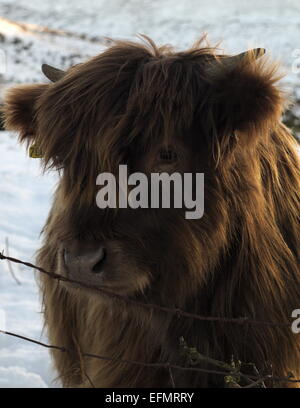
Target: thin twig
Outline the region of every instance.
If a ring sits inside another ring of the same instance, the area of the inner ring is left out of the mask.
[[[169,364],[169,373],[171,382],[172,388],[176,388],[174,379],[172,371],[172,369]]]
[[[84,374],[86,377],[92,388],[96,388],[96,387],[87,373],[85,369],[84,371]]]
[[[81,348],[78,341],[77,340],[77,339],[74,334],[72,337],[73,341],[75,344],[79,358],[81,372],[83,373],[92,387],[92,388],[96,388],[93,383],[91,379],[87,373],[86,371],[84,359],[83,357],[84,357],[82,353]]]
[[[46,348],[60,350],[58,351],[66,352],[67,350],[63,347],[55,345],[51,345],[35,340],[28,337],[17,334],[12,332],[6,331],[0,329],[0,333],[15,337],[41,346]]]
[[[7,260],[8,267],[11,274],[13,278],[19,286],[20,284],[21,286],[21,282],[18,279],[15,274],[12,266],[11,261]],[[6,250],[8,257],[9,255],[9,240],[7,236],[5,239]]]
[[[262,385],[264,389],[265,388],[266,388],[265,384],[264,383],[266,380],[271,379],[272,379],[272,375],[268,375],[264,376],[258,379],[250,384],[247,385],[242,388],[255,388],[259,385]]]
[[[240,372],[240,366],[232,365],[219,360],[214,359],[210,357],[206,356],[201,353],[194,347],[191,347],[190,348],[182,336],[179,340],[180,340],[180,344],[183,349],[184,354],[188,359],[188,363],[193,366],[198,365],[196,364],[202,363],[209,364],[218,368],[222,370],[227,370],[227,374],[226,377],[230,377],[234,378],[239,377],[243,378],[246,382],[251,384],[253,382],[249,376],[245,375]],[[260,376],[257,377],[260,378]]]

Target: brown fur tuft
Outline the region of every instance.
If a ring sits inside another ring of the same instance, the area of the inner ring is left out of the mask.
[[[268,133],[273,123],[280,119],[284,109],[287,107],[287,100],[282,90],[278,88],[277,83],[282,77],[278,72],[278,66],[270,61],[265,56],[260,60],[256,61],[253,55],[249,53],[248,57],[231,69],[224,69],[223,73],[216,77],[212,76],[212,82],[211,95],[209,99],[209,103],[216,121],[225,133],[237,131],[242,132],[247,138],[246,143],[251,142],[251,137],[256,141],[257,136]]]
[[[20,132],[20,141],[24,141],[28,137],[33,137],[35,131],[34,127],[35,109],[36,102],[48,86],[45,84],[38,84],[36,85],[22,85],[12,88],[6,93],[4,109],[5,127],[8,130],[15,130]]]

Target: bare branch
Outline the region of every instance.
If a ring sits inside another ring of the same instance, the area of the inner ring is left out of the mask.
[[[19,286],[20,284],[21,286],[21,283],[16,276],[13,269],[11,262],[8,259],[7,261],[9,270],[13,278]],[[9,257],[9,240],[7,236],[5,239],[6,252]]]
[[[47,348],[52,349],[56,349],[60,351],[64,352],[68,351],[63,347],[62,347],[54,345],[49,345],[39,341],[32,339],[28,337],[24,336],[11,332],[5,331],[0,329],[0,333],[15,337],[41,346]]]
[[[176,388],[174,379],[172,371],[172,367],[171,369],[170,364],[168,364],[169,368],[169,373],[172,386],[172,388]]]

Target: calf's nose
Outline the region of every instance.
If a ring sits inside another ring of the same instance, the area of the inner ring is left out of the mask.
[[[89,250],[76,254],[72,253],[69,249],[65,248],[63,253],[64,257],[64,262],[68,269],[78,273],[93,273],[97,274],[97,273],[101,272],[103,265],[104,261],[106,258],[106,251],[105,247],[100,245],[97,249]]]

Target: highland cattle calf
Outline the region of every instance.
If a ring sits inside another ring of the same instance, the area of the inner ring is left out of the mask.
[[[40,150],[45,168],[58,168],[60,177],[52,208],[43,232],[45,241],[36,258],[39,266],[90,286],[106,289],[135,301],[185,310],[199,315],[235,318],[240,317],[282,323],[289,321],[293,310],[300,307],[300,164],[295,140],[280,118],[288,103],[278,84],[277,67],[265,57],[262,49],[252,50],[236,56],[227,56],[199,41],[189,50],[178,52],[169,46],[158,47],[148,38],[144,44],[118,41],[99,55],[64,72],[46,65],[42,69],[52,83],[17,86],[7,93],[5,104],[6,128],[20,132],[20,140]],[[85,353],[150,363],[186,364],[186,358],[181,351],[180,338],[206,356],[227,362],[233,358],[242,362],[254,364],[260,373],[283,377],[290,372],[300,377],[300,337],[288,327],[195,320],[149,309],[98,293],[92,289],[41,277],[40,281],[45,321],[51,343],[66,347],[70,352],[52,351],[55,365],[64,386],[90,386],[87,375],[96,387],[170,387],[172,382],[166,368],[140,366],[81,356]],[[204,216],[198,219],[185,219],[185,208],[97,208],[97,175],[106,171],[117,176],[119,166],[125,164],[131,173],[141,172],[148,176],[156,172],[204,173]],[[208,387],[225,385],[221,375],[173,369],[175,386]],[[217,369],[206,362],[197,367]]]

